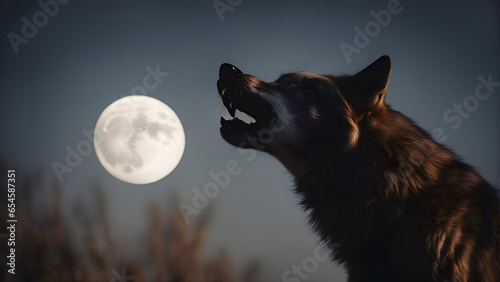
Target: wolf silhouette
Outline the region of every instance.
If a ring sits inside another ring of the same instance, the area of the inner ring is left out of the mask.
[[[411,120],[385,103],[391,68],[390,56],[383,56],[355,75],[320,75],[303,72],[286,73],[274,82],[266,82],[229,64],[221,64],[217,89],[233,120],[222,119],[220,131],[224,140],[235,146],[263,151],[277,158],[295,177],[295,191],[301,198],[301,204],[309,213],[311,226],[331,250],[332,258],[345,266],[350,281],[474,281],[500,281],[499,250],[499,202],[498,191],[448,148],[434,141],[430,135]],[[255,122],[249,124],[236,117],[236,109],[254,117]]]

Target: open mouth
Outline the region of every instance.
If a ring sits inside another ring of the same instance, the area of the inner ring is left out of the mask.
[[[221,133],[224,139],[230,143],[240,141],[250,135],[254,135],[262,130],[270,129],[276,120],[272,105],[263,98],[260,93],[253,92],[246,90],[245,85],[247,75],[243,74],[239,69],[229,64],[224,64],[220,66],[219,78],[217,85],[218,91],[227,110],[232,118],[226,119],[221,116]],[[246,117],[239,112],[246,114]]]
[[[274,114],[272,114],[272,107],[266,100],[262,98],[256,93],[249,93],[242,90],[232,89],[228,87],[224,87],[219,92],[225,106],[232,118],[227,120],[223,117],[221,117],[221,126],[246,126],[247,130],[257,131],[266,128],[270,129]]]

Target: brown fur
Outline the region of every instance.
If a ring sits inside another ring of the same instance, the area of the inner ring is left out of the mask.
[[[233,145],[262,150],[274,156],[284,164],[295,177],[296,192],[302,199],[301,204],[309,213],[311,225],[331,249],[333,258],[344,265],[349,274],[349,281],[476,281],[500,281],[499,253],[499,193],[471,167],[463,162],[450,150],[433,140],[431,136],[408,118],[384,103],[391,67],[389,56],[383,56],[358,74],[350,76],[317,75],[306,73],[287,73],[272,83],[266,83],[253,76],[241,73],[238,69],[229,70],[223,64],[218,84],[220,93],[225,89],[224,103],[239,99],[230,92],[236,92],[249,100],[267,101],[272,107],[274,100],[279,99],[294,117],[284,131],[274,132],[272,141],[263,141],[256,145],[250,145],[244,139],[257,136],[259,131],[270,130],[263,125],[248,127],[241,123],[223,124],[221,131],[223,138]],[[257,114],[257,121],[266,115]],[[242,104],[245,111],[253,112]]]

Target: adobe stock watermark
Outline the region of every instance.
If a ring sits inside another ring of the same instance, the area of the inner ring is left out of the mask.
[[[59,5],[64,5],[70,2],[70,0],[49,0],[47,1],[41,0],[37,2],[40,8],[40,9],[32,15],[31,19],[24,17],[21,18],[22,26],[19,34],[12,32],[7,33],[7,37],[16,55],[19,53],[19,46],[22,44],[28,44],[30,40],[34,38],[38,33],[39,29],[45,27],[48,23],[50,18],[54,18],[59,12],[61,6]]]
[[[471,114],[479,109],[481,103],[488,99],[500,85],[500,81],[493,81],[493,74],[490,73],[486,78],[480,75],[477,78],[479,82],[474,89],[474,94],[466,96],[461,103],[454,103],[452,108],[445,110],[442,117],[446,123],[452,123],[451,128],[455,130],[459,129],[463,123],[463,119],[471,118]],[[421,167],[425,165],[436,152],[437,146],[434,142],[426,140],[415,140],[411,145],[414,149],[406,156],[397,156],[398,166],[396,170],[384,172],[384,176],[391,189],[395,189],[398,184],[403,183]],[[435,141],[443,144],[448,138],[448,136],[443,128],[439,127],[432,130],[431,134]]]
[[[82,163],[84,158],[90,155],[94,150],[93,141],[94,143],[94,136],[96,142],[101,142],[104,138],[103,133],[99,131],[83,129],[81,132],[83,138],[73,146],[67,145],[65,148],[66,154],[64,162],[52,161],[51,166],[59,182],[62,183],[64,179],[64,175],[72,172]],[[162,72],[158,63],[154,69],[149,65],[144,68],[148,74],[144,76],[139,85],[132,87],[130,93],[133,95],[147,95],[151,91],[158,87],[170,73]],[[123,103],[120,110],[121,112],[126,111],[124,112],[130,111],[131,107],[128,103],[134,103],[134,99],[132,98],[127,103]],[[120,97],[128,96],[123,92]]]
[[[127,275],[125,269],[126,268],[122,268],[120,273],[116,270],[115,269],[111,270],[111,274],[114,276],[108,281],[113,282],[122,282],[133,281],[135,280],[135,276]]]
[[[457,103],[454,104],[452,109],[447,109],[443,114],[443,120],[447,123],[454,123],[450,126],[454,131],[461,127],[463,120],[470,118],[471,114],[479,109],[481,102],[487,99],[495,92],[495,88],[498,88],[500,85],[500,81],[493,81],[493,74],[490,73],[486,78],[480,75],[477,78],[479,82],[475,88],[474,94],[466,96],[461,103],[457,104]]]
[[[406,145],[406,147],[410,147],[412,148],[407,155],[397,155],[396,160],[398,165],[395,170],[389,170],[385,171],[384,176],[386,182],[389,186],[389,189],[393,191],[398,187],[398,184],[402,184],[406,183],[411,176],[417,172],[417,170],[426,165],[430,159],[436,151],[436,144],[432,140],[412,140],[410,144]]]
[[[225,18],[224,17],[224,13],[229,12],[233,12],[235,8],[236,7],[240,5],[243,1],[244,0],[224,0],[227,1],[221,0],[214,0],[212,3],[213,6],[221,22],[223,22]]]
[[[373,10],[370,11],[370,15],[372,16],[373,20],[369,21],[365,24],[363,29],[357,26],[354,27],[355,34],[353,38],[353,43],[351,44],[344,41],[339,44],[339,46],[347,62],[349,63],[352,61],[351,56],[354,54],[360,54],[362,50],[367,47],[370,43],[372,39],[379,35],[383,28],[386,28],[391,22],[393,14],[394,15],[400,14],[404,9],[399,0],[389,0],[387,3],[387,8],[381,10],[377,12]],[[413,0],[407,0],[411,2]]]
[[[319,266],[319,262],[326,261],[330,258],[328,253],[321,255],[320,252],[324,249],[320,246],[318,246],[313,250],[313,255],[305,258],[303,260],[300,264],[294,264],[282,274],[281,279],[282,282],[300,282],[309,279],[311,273],[315,272]]]
[[[166,78],[171,74],[167,72],[162,72],[160,69],[160,64],[157,64],[154,69],[149,65],[144,68],[149,73],[145,75],[139,85],[133,87],[130,91],[130,95],[148,95],[148,91],[155,90],[164,80]],[[121,93],[121,97],[128,96],[124,93]]]
[[[93,152],[94,148],[92,143],[94,136],[94,130],[89,131],[85,129],[80,132],[85,138],[79,141],[74,147],[67,145],[65,149],[67,153],[63,164],[62,162],[54,161],[50,164],[59,182],[62,183],[64,174],[73,172],[75,168],[79,166],[82,162],[84,158],[88,156]],[[102,134],[98,138],[102,140]]]
[[[232,178],[242,173],[243,168],[239,162],[235,160],[229,160],[226,164],[225,169],[217,172],[210,171],[208,175],[211,180],[203,186],[202,190],[196,187],[192,188],[193,194],[191,205],[184,203],[179,203],[178,207],[186,224],[190,224],[190,217],[194,215],[198,215],[202,210],[208,207],[210,200],[215,198],[220,194],[221,190],[228,187]],[[245,159],[248,164],[255,159],[257,152],[253,149],[248,149],[238,148],[248,145],[252,145],[258,150],[262,150],[275,139],[275,134],[284,131],[287,125],[290,125],[295,116],[289,112],[285,107],[279,114],[279,119],[276,118],[270,121],[269,128],[265,128],[259,131],[258,136],[250,136],[238,146],[237,152],[242,155],[250,155]]]

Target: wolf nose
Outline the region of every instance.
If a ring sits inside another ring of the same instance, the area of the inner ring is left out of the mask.
[[[237,76],[243,73],[236,67],[230,64],[226,63],[225,63],[220,66],[219,75],[219,77],[232,76]]]

